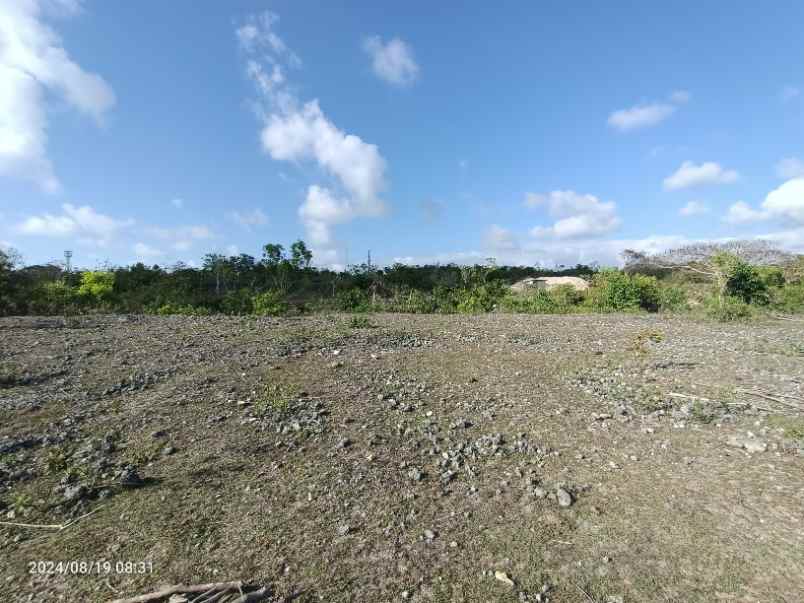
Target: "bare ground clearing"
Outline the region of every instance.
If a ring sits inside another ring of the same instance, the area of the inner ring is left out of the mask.
[[[296,592],[298,601],[635,601],[802,601],[804,577],[804,325],[789,321],[726,325],[652,316],[443,316],[367,315],[368,324],[337,315],[291,319],[88,316],[72,329],[55,319],[0,319],[0,519],[7,523],[63,524],[96,510],[63,530],[0,525],[0,598],[4,601],[103,601],[150,591],[163,584],[242,580],[271,587],[276,601]],[[111,561],[109,574],[30,573],[30,561]],[[147,574],[114,571],[116,562],[149,562]]]

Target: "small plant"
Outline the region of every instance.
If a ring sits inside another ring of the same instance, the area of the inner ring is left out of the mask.
[[[259,415],[266,415],[271,414],[284,415],[289,408],[290,403],[295,395],[295,389],[276,383],[272,383],[265,386],[261,395],[255,402],[254,407]]]
[[[768,417],[768,425],[775,428],[781,429],[784,437],[801,443],[804,446],[804,419],[800,418],[775,415]]]
[[[0,365],[0,388],[6,388],[18,385],[24,380],[15,368],[9,365]]]
[[[70,463],[70,451],[62,448],[51,448],[48,452],[45,458],[45,466],[49,474],[60,474],[67,471]]]
[[[661,343],[664,339],[664,334],[660,331],[656,330],[646,329],[638,333],[634,339],[630,348],[631,349],[641,354],[646,354],[648,351],[648,343]]]
[[[703,424],[708,424],[713,422],[717,417],[717,413],[713,412],[713,410],[701,401],[696,401],[690,406],[690,415],[693,420]]]
[[[375,328],[376,325],[372,324],[370,320],[366,316],[358,315],[351,318],[349,322],[349,327],[355,329],[371,328]]]
[[[8,506],[15,516],[20,516],[25,517],[30,514],[34,507],[34,502],[31,496],[27,494],[19,492],[16,492],[11,494]]]

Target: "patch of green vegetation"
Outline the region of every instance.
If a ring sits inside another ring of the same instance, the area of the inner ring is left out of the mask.
[[[0,365],[0,387],[13,387],[22,383],[24,377],[17,368],[9,364]]]
[[[261,394],[254,404],[255,411],[260,415],[266,415],[270,414],[283,415],[288,411],[291,401],[298,395],[297,388],[278,383],[269,383],[263,390]]]
[[[348,324],[350,328],[354,329],[377,328],[366,316],[362,315],[352,316]]]
[[[664,339],[664,332],[654,329],[646,329],[641,331],[635,336],[629,349],[641,354],[648,354],[648,343],[661,343]]]
[[[781,415],[772,415],[767,418],[767,423],[769,427],[781,429],[784,437],[804,444],[804,418],[796,417],[792,417]]]

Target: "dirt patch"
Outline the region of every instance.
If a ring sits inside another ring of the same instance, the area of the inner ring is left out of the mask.
[[[297,601],[797,601],[804,590],[804,357],[797,353],[802,330],[782,322],[728,325],[630,315],[519,316],[410,316],[372,314],[366,322],[339,315],[291,319],[227,317],[92,317],[71,328],[32,319],[0,319],[0,364],[4,369],[0,398],[0,519],[11,524],[72,524],[64,530],[0,525],[0,577],[6,601],[100,601],[151,591],[166,583],[199,583],[240,580],[270,587],[276,598],[301,593]],[[111,572],[38,571],[30,562],[110,561]]]

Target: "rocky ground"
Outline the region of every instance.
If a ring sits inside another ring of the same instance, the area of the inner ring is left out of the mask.
[[[482,315],[478,316],[337,315],[282,319],[233,317],[87,317],[66,326],[61,319],[0,319],[0,599],[4,601],[105,601],[149,592],[164,584],[241,580],[270,589],[274,601],[510,601],[515,602],[802,601],[804,576],[804,323],[789,321],[727,325],[653,316],[603,315],[571,316]]]

